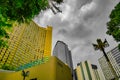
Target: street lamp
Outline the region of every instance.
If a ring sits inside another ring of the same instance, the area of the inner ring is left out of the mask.
[[[103,43],[101,40],[102,39],[97,39],[97,44],[92,44],[95,50],[99,50],[102,51],[107,61],[109,66],[110,66],[112,71],[116,78],[117,78],[117,75],[112,66],[111,62],[110,62],[108,57],[106,53],[104,48],[108,47],[109,45],[106,39],[105,39]]]

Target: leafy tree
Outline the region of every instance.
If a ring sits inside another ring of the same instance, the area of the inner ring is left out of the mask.
[[[107,29],[108,29],[106,33],[113,36],[114,39],[118,42],[120,42],[120,2],[119,2],[112,11],[109,17],[110,17],[110,21],[108,22],[107,23],[107,27],[108,25]],[[119,45],[119,50],[120,48],[120,43]]]
[[[47,9],[51,9],[55,15],[57,12],[61,12],[61,11],[58,6],[58,4],[60,4],[64,1],[62,0],[0,0],[0,47],[3,46],[7,45],[6,44],[6,39],[9,38],[8,31],[7,33],[6,26],[7,28],[11,26],[12,26],[12,25],[16,20],[19,23],[26,22],[30,22],[35,16],[36,15],[40,14],[38,13],[40,12]]]

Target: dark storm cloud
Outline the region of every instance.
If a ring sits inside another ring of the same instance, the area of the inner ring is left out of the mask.
[[[91,30],[89,30],[82,24],[80,24],[76,26],[70,33],[71,33],[70,36],[76,38],[84,38],[89,36],[90,34],[91,36]]]
[[[60,29],[58,32],[58,34],[61,34],[67,37],[68,38],[77,39],[75,38],[80,39],[78,38],[82,39],[91,35],[92,31],[85,28],[88,28],[86,27],[82,24],[79,24],[77,23],[75,24],[73,29],[65,28],[67,29]]]
[[[96,4],[96,6],[92,8],[96,8],[92,10],[93,9],[89,10],[90,11],[86,13],[83,18],[85,21],[90,19],[93,18],[95,19],[101,15],[103,15],[103,13],[107,10],[109,6],[108,6],[111,1],[109,0],[96,0],[92,1]],[[91,3],[92,3],[92,2],[91,1]],[[89,4],[90,4],[90,3],[89,2]]]
[[[69,32],[65,29],[60,29],[58,32],[58,34],[63,34],[64,35],[68,33]]]
[[[94,48],[93,50],[92,44],[95,40],[96,42],[96,38],[102,38],[104,39],[106,35],[106,22],[109,20],[108,17],[110,13],[113,8],[119,1],[120,0],[65,0],[65,2],[66,3],[62,4],[61,8],[63,12],[56,15],[55,15],[49,10],[44,12],[36,17],[35,20],[37,23],[44,26],[49,25],[53,26],[53,45],[55,45],[55,43],[57,40],[61,40],[68,44],[68,45],[72,51],[73,60],[74,66],[79,62],[82,60],[89,59],[93,60],[93,61],[96,61],[96,59],[94,60],[94,56],[93,54],[95,53]],[[113,44],[113,39],[112,41],[111,36],[108,40]],[[92,55],[92,59],[90,58]]]

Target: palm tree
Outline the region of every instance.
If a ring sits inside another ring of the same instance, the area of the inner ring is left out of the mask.
[[[27,71],[25,72],[23,69],[22,72],[23,80],[25,80],[26,77],[30,75],[28,74],[31,72]]]
[[[49,6],[48,6],[52,11],[54,14],[57,14],[57,12],[62,12],[59,7],[55,6],[58,4],[60,4],[64,1],[62,0],[48,0],[49,4]]]
[[[102,42],[101,39],[97,39],[97,43],[99,44],[92,44],[95,50],[99,50],[102,51],[107,61],[109,62],[108,55],[107,57],[105,50],[103,49],[109,46],[109,45],[106,39],[104,40],[106,41]]]
[[[99,50],[102,51],[108,63],[108,64],[116,78],[118,78],[118,77],[114,69],[113,68],[111,63],[104,49],[105,48],[109,46],[109,45],[106,39],[105,39],[103,43],[101,40],[102,39],[97,39],[97,44],[92,44],[95,50]],[[114,79],[113,78],[113,80],[114,80]]]

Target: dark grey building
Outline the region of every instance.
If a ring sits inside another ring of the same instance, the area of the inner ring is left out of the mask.
[[[57,41],[55,46],[53,50],[53,56],[55,56],[61,60],[63,62],[70,67],[72,74],[73,72],[73,65],[71,52],[68,48],[68,45],[66,44],[62,41]]]
[[[68,48],[67,44],[65,44],[65,43],[61,41],[57,41],[57,42],[53,50],[53,56],[55,56],[60,59],[60,60],[66,64],[71,68],[73,68],[73,64],[72,59],[71,52]]]

